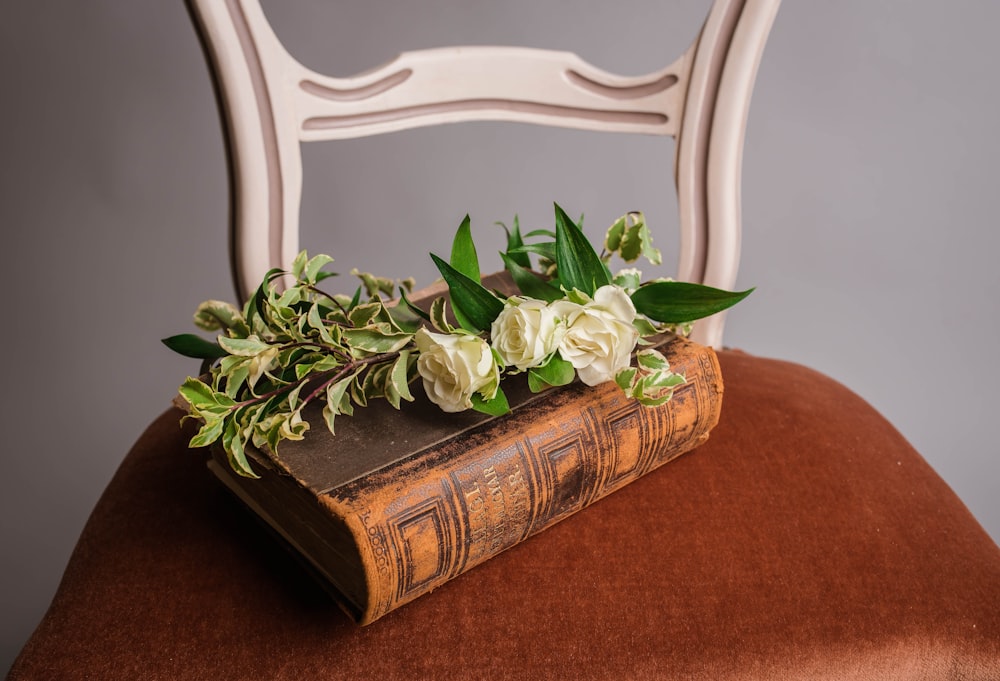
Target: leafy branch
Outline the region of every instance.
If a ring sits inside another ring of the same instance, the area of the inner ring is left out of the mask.
[[[281,272],[271,271],[241,310],[222,301],[206,301],[199,306],[193,320],[201,330],[218,332],[214,342],[189,333],[163,339],[166,345],[179,353],[213,362],[203,377],[186,379],[179,392],[189,406],[189,415],[203,424],[190,443],[197,448],[220,440],[236,472],[256,477],[244,453],[248,445],[275,452],[280,441],[301,439],[310,426],[302,417],[303,408],[318,398],[326,402],[323,413],[327,427],[333,432],[335,416],[353,412],[353,404],[366,404],[369,399],[385,398],[398,407],[400,400],[413,400],[408,384],[415,377],[411,351],[417,326],[413,314],[397,308],[381,297],[396,284],[365,274],[353,298],[326,293],[316,285],[333,274],[324,269],[333,259],[321,254],[310,259],[304,251],[296,259],[290,272],[295,278],[294,284],[282,290],[275,284]]]
[[[667,280],[643,282],[637,269],[625,269],[613,275],[608,264],[615,254],[628,263],[642,257],[660,263],[642,213],[627,213],[610,227],[599,255],[580,227],[556,204],[554,230],[537,230],[522,236],[516,216],[501,258],[520,294],[509,298],[485,287],[468,216],[463,220],[454,238],[449,260],[431,255],[449,289],[449,296],[433,299],[426,311],[409,300],[413,280],[397,281],[351,270],[360,281],[352,296],[326,293],[319,284],[332,276],[330,256],[298,254],[289,271],[271,270],[241,309],[223,301],[205,300],[193,314],[196,327],[216,334],[213,341],[190,333],[163,339],[174,352],[203,360],[202,376],[185,380],[178,391],[188,406],[188,415],[202,424],[190,443],[193,448],[219,443],[236,473],[256,478],[247,456],[248,446],[275,455],[280,441],[302,439],[310,426],[302,411],[313,402],[321,402],[324,425],[333,433],[336,419],[381,398],[396,408],[415,398],[409,386],[420,377],[427,396],[446,412],[472,408],[496,416],[510,410],[500,383],[505,376],[526,372],[528,385],[535,392],[579,379],[589,385],[614,380],[625,394],[647,405],[663,404],[686,379],[671,371],[667,360],[653,348],[635,349],[649,335],[688,329],[693,321],[728,308],[750,294]]]

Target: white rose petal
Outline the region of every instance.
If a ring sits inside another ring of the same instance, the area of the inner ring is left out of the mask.
[[[593,300],[582,305],[568,301],[559,301],[553,304],[553,309],[565,320],[566,328],[558,346],[561,357],[571,363],[584,383],[593,386],[613,379],[618,372],[628,367],[639,335],[632,323],[635,316],[634,306],[626,293],[620,287],[609,285],[596,290]]]
[[[471,334],[439,334],[420,329],[414,338],[420,354],[417,361],[417,369],[422,378],[425,391],[430,399],[445,412],[460,412],[472,407],[471,397],[477,392],[487,400],[495,397],[499,382],[499,371],[489,346],[483,339]]]
[[[552,308],[542,301],[533,299],[511,298],[493,324],[491,330],[493,348],[497,351],[506,366],[512,366],[521,371],[542,365],[555,350],[558,345],[561,329],[556,315]]]
[[[631,325],[636,315],[636,311],[631,299],[623,288],[613,285],[601,286],[595,293],[592,306],[605,310],[613,315],[619,320]]]

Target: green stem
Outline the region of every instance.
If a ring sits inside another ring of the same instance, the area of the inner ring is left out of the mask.
[[[313,347],[319,350],[328,352],[331,354],[338,355],[350,362],[350,357],[342,348],[314,341],[296,341],[284,344],[279,347],[280,350],[292,349],[299,347]]]
[[[336,371],[335,376],[321,380],[320,384],[302,401],[303,406],[319,395],[326,387],[342,378],[352,372],[360,366],[380,363],[396,359],[400,355],[400,351],[388,353],[382,353],[358,360],[355,360],[349,363],[342,368],[330,370],[321,374],[318,378]]]
[[[332,295],[325,292],[314,285],[307,285],[306,288],[311,291],[330,300],[334,305],[338,307],[347,318],[348,312],[338,300]]]
[[[307,375],[298,380],[282,386],[261,395],[236,403],[229,411],[233,412],[244,407],[263,402],[284,392],[289,392],[304,383],[316,380],[320,381],[319,386],[309,393],[302,402],[303,406],[319,395],[329,384],[337,381],[362,366],[384,362],[396,359],[400,355],[400,352],[383,353],[360,359],[353,359],[345,365],[328,370],[317,375]]]
[[[229,409],[231,413],[240,408],[263,402],[284,392],[292,390],[308,378],[308,376],[299,380],[277,388],[261,395],[237,403]]]

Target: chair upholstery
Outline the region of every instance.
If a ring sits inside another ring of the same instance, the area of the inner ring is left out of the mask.
[[[494,678],[499,679],[1000,679],[1000,551],[949,488],[888,422],[849,389],[803,366],[724,350],[720,355],[726,386],[722,419],[705,445],[364,629],[351,624],[309,577],[206,471],[200,454],[189,450],[175,410],[167,411],[147,429],[125,460],[88,522],[51,607],[11,670],[10,680],[79,678],[102,679]]]

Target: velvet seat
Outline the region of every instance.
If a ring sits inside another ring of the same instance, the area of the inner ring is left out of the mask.
[[[177,411],[168,411],[150,426],[127,457],[86,526],[51,608],[13,667],[9,679],[411,679],[415,678],[566,679],[1000,679],[1000,550],[941,479],[884,418],[847,388],[805,367],[723,350],[720,355],[726,386],[722,418],[707,444],[364,629],[351,624],[304,571],[207,472],[199,454],[188,449]]]

